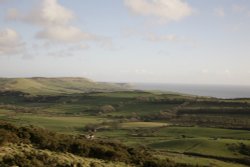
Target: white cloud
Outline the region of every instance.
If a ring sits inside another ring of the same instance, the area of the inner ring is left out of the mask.
[[[147,39],[153,42],[169,41],[179,41],[184,40],[180,38],[173,34],[167,35],[161,35],[157,36],[157,35],[150,33],[152,34],[148,34]]]
[[[247,10],[246,6],[241,5],[237,5],[235,4],[233,5],[232,6],[232,11],[235,12],[245,12]]]
[[[225,79],[225,77],[229,78],[233,76],[231,71],[229,69],[225,69],[223,70],[219,70],[214,73],[218,76],[224,77]]]
[[[145,69],[135,69],[134,72],[136,75],[153,75],[153,72],[149,71]]]
[[[53,57],[62,57],[60,58],[65,57],[71,57],[75,55],[71,52],[68,51],[70,50],[59,50],[55,51],[50,51],[46,54]]]
[[[207,69],[202,69],[201,72],[203,74],[208,74],[209,72],[209,70]]]
[[[21,38],[15,30],[8,28],[0,30],[0,55],[8,55],[22,53],[20,52],[24,51],[25,45]]]
[[[90,47],[90,46],[86,44],[82,44],[78,47],[80,47],[80,49],[89,49]]]
[[[68,24],[74,17],[74,13],[60,5],[57,1],[58,0],[42,0],[40,4],[32,9],[28,14],[23,14],[16,9],[10,9],[7,14],[7,19],[10,20],[19,20],[33,24],[41,25],[45,26],[50,25],[63,25]]]
[[[84,40],[93,40],[97,38],[95,36],[88,33],[82,32],[79,28],[72,26],[50,26],[48,27],[47,27],[43,30],[37,33],[36,37],[42,39],[46,39],[54,41],[63,42],[78,42]]]
[[[148,69],[138,68],[140,69],[127,70],[129,69],[121,70],[120,73],[128,75],[131,75],[129,76],[133,75],[140,76],[138,75],[143,76],[155,75],[154,72],[147,70]]]
[[[115,46],[112,39],[108,37],[101,37],[103,38],[98,38],[99,46],[110,50],[115,50],[119,48],[120,47],[115,47]]]
[[[221,17],[225,17],[226,15],[226,14],[223,8],[217,8],[214,10],[214,14],[217,16]]]
[[[148,40],[152,42],[176,42],[186,44],[192,47],[197,47],[197,42],[193,40],[183,37],[175,35],[176,34],[162,35],[157,35],[153,33],[149,33],[144,36],[146,36],[146,40]]]
[[[91,47],[87,44],[85,44],[81,43],[81,44],[71,46],[69,49],[70,51],[74,51],[85,50],[89,49]]]
[[[31,20],[40,22],[44,24],[53,24],[57,25],[60,24],[66,24],[74,18],[73,12],[65,8],[59,4],[58,4],[57,0],[44,0],[42,4],[42,7],[37,11],[33,11],[34,15],[30,17]]]
[[[228,76],[226,77],[231,77],[231,71],[227,69],[225,69],[223,73],[224,73],[224,75]]]
[[[245,5],[238,4],[234,4],[233,6],[232,4],[232,10],[233,12],[245,15],[248,17],[250,16],[250,12],[249,7],[248,7]]]
[[[182,0],[124,0],[126,6],[133,12],[140,15],[157,17],[166,21],[178,21],[192,14],[192,9],[189,5],[189,4]]]
[[[6,17],[6,20],[14,20],[23,19],[23,15],[22,17],[21,14],[17,9],[13,8],[9,9],[8,9]]]
[[[22,14],[22,13],[15,9],[10,9],[6,17],[7,20],[13,20],[20,21],[41,27],[42,29],[35,35],[39,39],[43,39],[54,42],[63,42],[70,43],[79,42],[85,40],[99,40],[96,36],[90,33],[83,31],[77,27],[71,24],[71,22],[75,17],[74,13],[70,10],[66,8],[59,4],[57,0],[42,0],[40,4],[32,9],[31,11],[26,14]]]
[[[122,36],[125,37],[134,37],[140,35],[144,34],[143,33],[142,30],[138,30],[134,28],[131,28],[127,27],[123,29],[122,32]]]

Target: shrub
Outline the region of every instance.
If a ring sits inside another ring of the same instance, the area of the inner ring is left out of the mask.
[[[105,105],[100,107],[100,112],[106,113],[111,112],[113,112],[117,110],[111,105]]]
[[[137,166],[148,167],[155,167],[176,166],[176,164],[167,160],[160,160],[152,156],[148,150],[144,148],[131,148],[119,143],[100,140],[93,140],[91,141],[79,136],[78,137],[74,137],[71,135],[58,134],[53,132],[48,131],[44,129],[32,127],[22,127],[18,128],[10,124],[0,122],[0,131],[1,141],[13,143],[29,143],[35,146],[39,149],[47,149],[51,151],[62,152],[68,152],[79,156],[95,158],[112,161],[118,161],[127,163],[131,163]],[[36,166],[38,167],[42,164],[46,164],[49,158],[47,154],[36,156],[34,152],[23,156],[8,157],[4,157],[1,167],[6,164],[10,165],[27,166]],[[65,164],[63,167],[68,166]],[[50,165],[52,162],[49,162]]]

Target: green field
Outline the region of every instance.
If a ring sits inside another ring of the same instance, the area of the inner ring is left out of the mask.
[[[34,78],[0,78],[0,90],[13,91],[22,91],[22,92],[34,95],[51,95],[66,94],[79,93],[93,91],[93,90],[98,91],[114,91],[123,90],[127,89],[126,84],[125,86],[120,84],[110,83],[101,83],[95,82],[85,78],[72,78],[68,77],[56,78],[48,78],[36,77]]]
[[[123,128],[129,129],[140,128],[152,128],[159,127],[168,126],[168,124],[167,123],[155,122],[129,122],[125,123],[122,123],[121,126]]]
[[[59,95],[61,94],[39,95],[24,95],[17,92],[0,93],[0,119],[21,126],[33,125],[51,130],[56,132],[76,135],[79,134],[88,134],[90,130],[95,129],[95,138],[103,140],[114,141],[118,141],[130,146],[142,146],[151,149],[155,156],[162,158],[168,158],[178,163],[183,163],[196,165],[219,166],[248,166],[247,162],[243,161],[250,158],[250,156],[239,151],[240,145],[250,146],[250,104],[248,100],[234,99],[229,100],[190,96],[186,96],[179,94],[173,94],[136,91],[117,91],[113,92],[91,92],[79,94],[78,93]],[[197,110],[206,112],[206,114],[200,114]],[[32,85],[38,88],[39,85]]]

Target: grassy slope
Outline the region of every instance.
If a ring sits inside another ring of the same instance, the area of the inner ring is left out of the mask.
[[[3,102],[7,104],[15,102],[12,104],[29,107],[36,107],[40,108],[36,114],[28,114],[20,113],[14,110],[0,109],[0,119],[6,120],[10,122],[32,124],[44,127],[64,133],[79,133],[78,129],[83,128],[86,124],[93,123],[99,123],[113,119],[117,119],[112,117],[106,117],[106,115],[117,116],[117,115],[124,116],[143,115],[157,113],[176,106],[179,104],[163,103],[155,103],[137,100],[139,99],[136,97],[165,97],[170,98],[174,95],[153,94],[145,92],[114,92],[110,93],[104,92],[106,93],[96,93],[63,97],[57,101],[51,101],[44,103],[37,102],[23,103],[17,104],[18,100],[10,98],[6,100],[7,97],[0,97],[0,102]],[[174,152],[179,155],[184,156],[184,160],[180,157],[175,161],[187,161],[191,160],[188,156],[182,153],[188,152],[221,157],[236,158],[243,158],[243,156],[229,149],[229,145],[233,144],[242,143],[250,145],[250,138],[249,131],[243,130],[238,130],[200,127],[160,127],[171,122],[165,121],[155,122],[127,122],[121,123],[120,129],[103,131],[97,132],[96,137],[102,138],[117,139],[129,145],[137,144],[142,144],[150,147],[168,152]],[[106,114],[98,115],[93,115],[94,110],[87,110],[90,109],[94,109],[99,106],[108,104],[113,105],[118,110]],[[208,158],[204,158],[204,164],[213,160],[215,164],[223,162]],[[221,122],[225,121],[226,117],[233,117],[224,113],[218,120]],[[239,116],[240,121],[244,118],[249,120],[249,115]],[[197,157],[197,161],[193,158],[194,163],[200,164],[201,159]],[[191,97],[186,97],[175,95],[174,98],[183,98],[187,99]],[[142,135],[135,136],[134,133],[141,133]],[[201,106],[195,103],[196,104],[191,107]],[[209,117],[204,115],[201,117]],[[217,166],[225,166],[224,164]],[[14,116],[10,114],[15,113]],[[204,107],[210,107],[211,105]],[[233,118],[236,119],[235,115]],[[140,130],[132,131],[138,129]]]
[[[50,166],[62,165],[60,166],[62,166],[66,164],[69,166],[77,166],[77,164],[81,164],[81,166],[88,167],[96,166],[97,167],[104,167],[102,166],[109,167],[129,167],[132,165],[127,165],[123,163],[119,162],[114,162],[106,161],[98,159],[82,157],[69,153],[58,152],[54,152],[49,150],[44,150],[35,148],[31,145],[23,144],[15,144],[9,143],[0,148],[0,162],[4,156],[12,157],[21,156],[23,157],[28,155],[32,155],[34,159],[34,157],[47,157],[47,161],[48,161]],[[49,164],[44,164],[42,165],[42,162],[40,162],[41,165],[47,166]]]
[[[80,93],[92,91],[105,91],[120,90],[124,90],[126,86],[117,84],[106,83],[102,83],[94,82],[84,78],[0,78],[0,90],[5,90],[20,91],[26,93],[38,95],[37,94],[43,95],[47,94],[48,95],[65,94],[76,93]]]
[[[245,165],[237,163],[227,162],[219,160],[209,158],[205,158],[201,157],[198,158],[194,156],[187,155],[175,153],[171,153],[167,152],[169,153],[161,153],[158,155],[156,156],[160,157],[164,157],[163,158],[167,157],[175,162],[183,163],[188,164],[196,165],[198,164],[202,166],[202,165],[206,166],[217,167],[247,167],[247,165]]]

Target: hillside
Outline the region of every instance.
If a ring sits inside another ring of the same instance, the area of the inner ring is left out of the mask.
[[[188,165],[175,163],[167,159],[161,159],[154,157],[146,148],[133,147],[128,147],[120,143],[101,140],[90,140],[78,135],[68,135],[56,133],[47,130],[32,126],[27,127],[17,127],[7,123],[0,121],[0,167],[14,166],[33,167],[33,166],[40,167],[48,166],[55,167],[84,167],[88,166],[93,167],[123,167],[127,166],[150,167],[193,167],[193,165]]]
[[[250,99],[220,99],[169,93],[134,91],[127,91],[97,92],[65,94],[40,90],[32,93],[48,93],[42,95],[36,94],[36,96],[23,95],[19,92],[14,92],[9,89],[9,91],[0,91],[0,148],[0,166],[6,167],[12,165],[23,166],[27,164],[34,166],[59,166],[67,161],[72,166],[78,162],[84,166],[135,166],[156,167],[166,167],[165,162],[174,166],[179,165],[189,166],[246,167],[250,165],[250,116]],[[58,90],[68,90],[68,85],[78,85],[75,83],[95,83],[81,78],[79,82],[70,78],[52,79],[36,78],[34,79],[19,79],[17,83],[10,84],[10,80],[2,80],[2,85],[16,85],[26,82],[34,87],[35,83]],[[84,138],[90,134],[95,135],[91,141]],[[131,152],[130,148],[136,148],[135,152]],[[27,89],[31,92],[26,86],[18,89]],[[101,85],[107,83],[96,83]],[[19,154],[24,155],[19,158]],[[3,122],[11,123],[11,125]]]
[[[170,160],[172,164],[179,163],[187,165],[211,166],[224,167],[244,167],[249,166],[250,151],[250,99],[221,99],[191,96],[169,93],[170,94],[138,91],[129,91],[97,92],[85,93],[48,95],[24,96],[19,92],[4,91],[0,92],[0,147],[13,150],[6,155],[4,150],[0,151],[0,166],[6,165],[35,164],[41,163],[45,166],[55,159],[66,159],[70,162],[72,162],[71,156],[78,160],[73,162],[90,161],[84,158],[99,159],[97,163],[105,161],[121,162],[126,164],[138,166],[138,162],[146,163],[145,167],[158,167],[163,166],[158,159],[166,159]],[[143,156],[148,161],[148,153],[154,157],[150,163],[157,163],[158,165],[147,166],[149,162],[141,161]],[[44,158],[43,153],[56,155],[49,162]],[[14,152],[22,152],[25,157],[11,158]],[[94,134],[93,140],[85,140],[85,136]],[[135,153],[131,152],[130,147],[137,148]],[[146,151],[147,149],[147,154],[141,154],[141,148]],[[65,161],[56,161],[55,164],[60,164]],[[15,125],[13,126],[2,122],[7,122]],[[2,158],[3,165],[1,163],[1,154]],[[24,149],[28,148],[27,153]],[[35,158],[30,159],[31,156]]]
[[[92,158],[81,157],[70,153],[56,152],[48,150],[46,150],[38,149],[31,145],[25,144],[17,144],[10,143],[6,144],[0,148],[0,163],[3,167],[7,167],[10,165],[21,165],[41,167],[46,166],[52,166],[50,167],[59,166],[63,167],[65,166],[69,166],[90,167],[94,166],[97,167],[104,167],[102,166],[109,167],[132,167],[132,165],[125,165],[127,164],[121,162],[117,162],[105,161],[100,159]],[[28,158],[30,155],[32,158],[30,161]]]
[[[104,91],[113,91],[124,90],[128,88],[126,84],[106,83],[95,82],[85,78],[74,78],[70,77],[56,78],[48,78],[36,77],[34,78],[0,78],[0,90],[3,91],[19,91],[30,94],[37,95],[51,95],[62,94],[83,93],[87,92]]]

